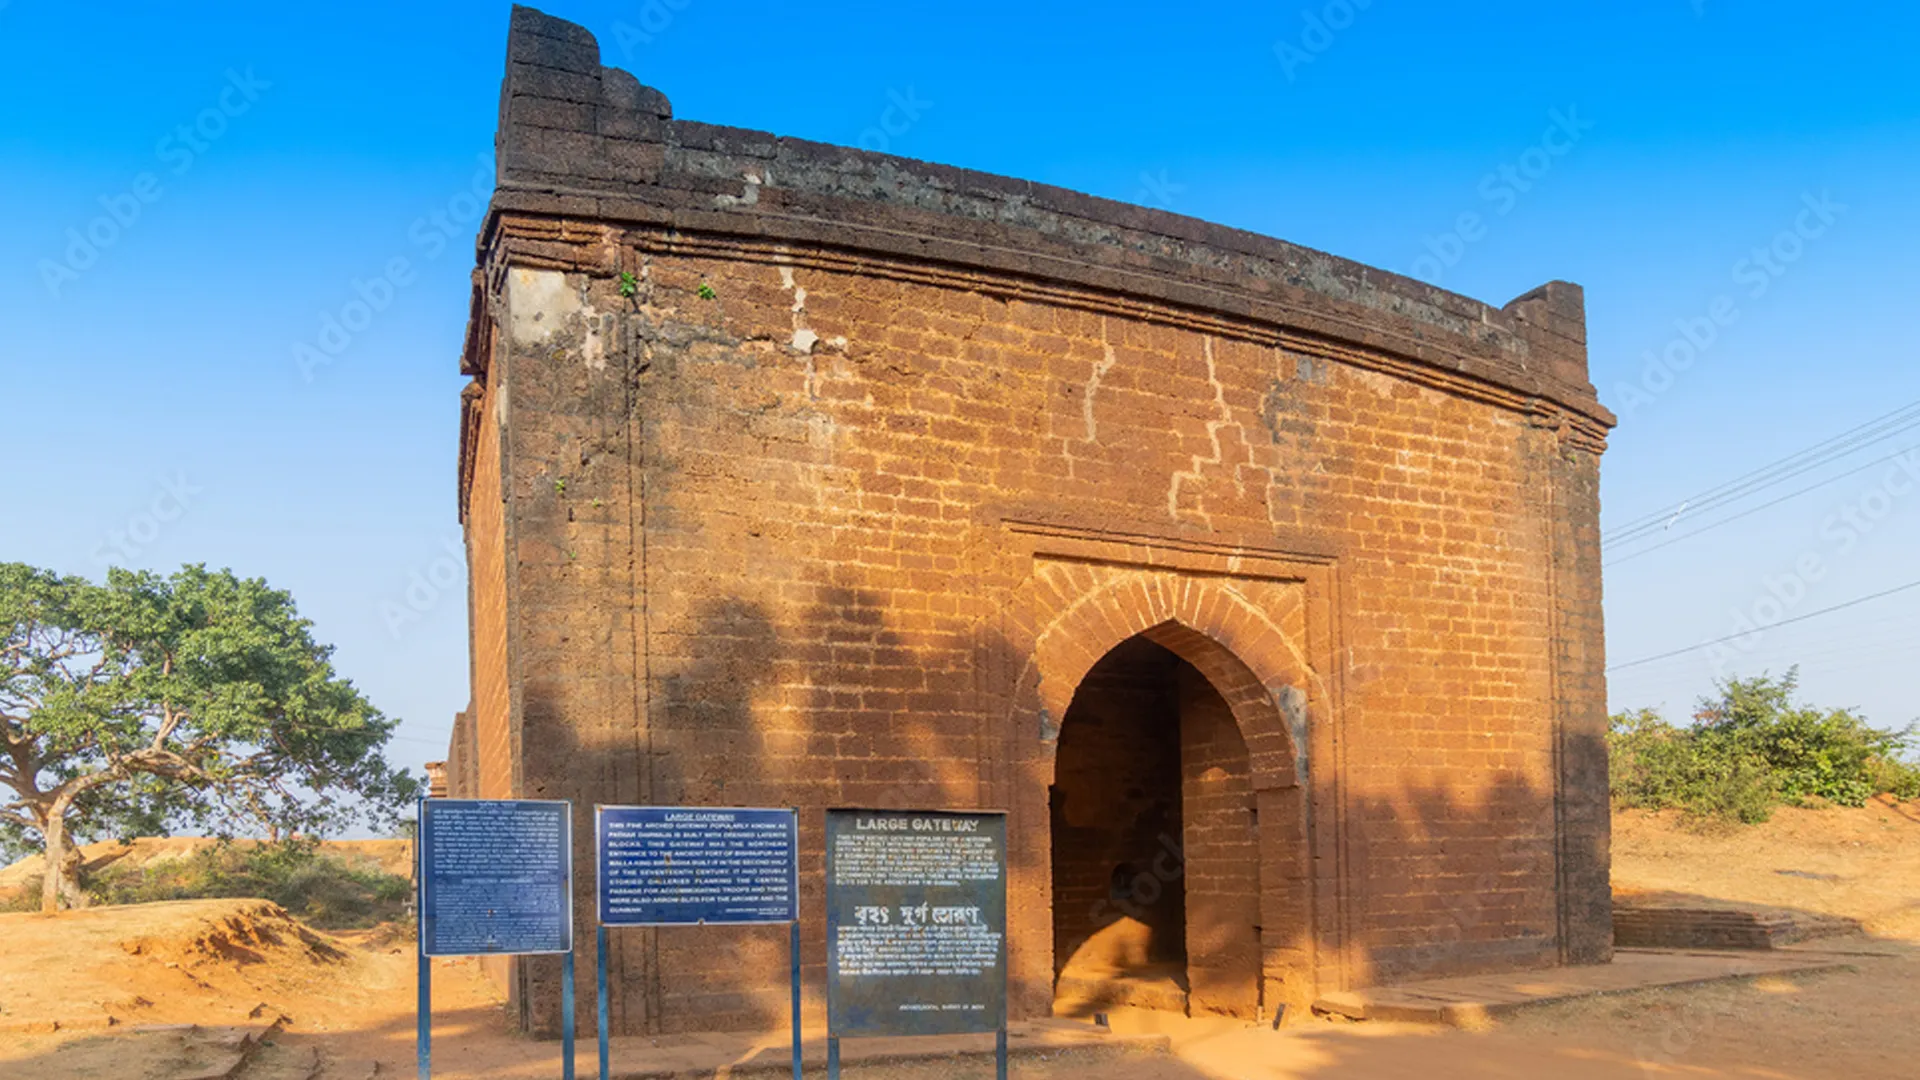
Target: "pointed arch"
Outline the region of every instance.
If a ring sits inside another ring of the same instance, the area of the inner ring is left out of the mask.
[[[1115,647],[1136,636],[1153,641],[1194,667],[1225,700],[1246,747],[1257,827],[1260,961],[1259,1007],[1267,1015],[1281,1005],[1305,1009],[1324,985],[1345,985],[1337,972],[1320,973],[1320,946],[1321,909],[1312,854],[1321,833],[1310,810],[1331,789],[1333,761],[1309,762],[1309,747],[1326,744],[1315,730],[1333,704],[1328,678],[1308,657],[1331,661],[1326,640],[1307,641],[1310,632],[1324,627],[1307,605],[1326,582],[1314,576],[1240,574],[1230,561],[1212,574],[1157,564],[1156,554],[1142,551],[1140,562],[1038,557],[1017,601],[1002,610],[1017,669],[1009,672],[1005,735],[1010,757],[1026,784],[1012,801],[1037,819],[1046,813],[1055,775],[1059,733],[1075,694],[1090,671]],[[1051,865],[1051,837],[1029,852],[1035,870]],[[1342,890],[1329,878],[1326,917],[1331,920]],[[1029,977],[1039,984],[1052,971],[1035,957]],[[1051,888],[1042,872],[1032,885],[1051,907]]]
[[[1304,725],[1292,724],[1282,704],[1307,687],[1312,677],[1300,647],[1282,627],[1291,613],[1258,606],[1226,582],[1158,571],[1127,571],[1060,564],[1036,574],[1036,595],[1061,600],[1036,628],[1028,665],[1020,680],[1016,713],[1042,716],[1042,739],[1050,741],[1084,676],[1115,646],[1138,635],[1166,648],[1202,672],[1227,701],[1249,750],[1257,789],[1288,787],[1304,782]],[[1296,594],[1287,604],[1296,608],[1303,602]]]

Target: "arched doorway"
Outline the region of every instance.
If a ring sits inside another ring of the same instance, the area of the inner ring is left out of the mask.
[[[1261,1004],[1260,853],[1255,787],[1248,749],[1227,699],[1203,673],[1168,647],[1138,635],[1115,646],[1086,672],[1061,723],[1050,796],[1056,1011],[1075,1016],[1124,1005],[1255,1018]]]

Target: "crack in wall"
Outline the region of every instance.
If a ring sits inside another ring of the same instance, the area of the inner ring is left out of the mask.
[[[818,401],[818,372],[813,351],[815,345],[821,342],[821,336],[809,325],[806,309],[807,290],[796,284],[794,267],[780,264],[777,268],[781,281],[782,290],[793,293],[792,312],[792,335],[788,344],[794,351],[804,357],[804,375],[806,391],[810,401]],[[837,336],[827,343],[831,346],[844,350],[847,339]]]
[[[1083,443],[1090,447],[1098,444],[1098,423],[1095,410],[1096,397],[1102,380],[1117,362],[1117,355],[1108,337],[1107,320],[1103,317],[1101,321],[1101,343],[1104,355],[1102,359],[1093,363],[1091,375],[1082,390],[1082,412],[1085,435],[1082,439],[1063,439],[1062,454],[1068,466],[1067,473],[1069,479],[1077,479],[1077,458],[1074,451],[1075,442]]]
[[[1211,334],[1202,337],[1209,384],[1214,392],[1214,403],[1219,418],[1207,422],[1207,434],[1212,450],[1211,456],[1192,455],[1189,469],[1176,471],[1172,474],[1167,497],[1169,517],[1180,519],[1179,497],[1184,481],[1204,482],[1203,467],[1207,465],[1227,467],[1220,437],[1221,428],[1231,427],[1239,431],[1241,444],[1248,450],[1245,463],[1234,462],[1230,467],[1235,490],[1243,499],[1246,494],[1245,483],[1240,473],[1241,467],[1260,468],[1253,460],[1251,449],[1242,426],[1234,420],[1224,397],[1224,386],[1219,379]],[[1193,512],[1209,530],[1213,528],[1211,516],[1196,499]],[[1271,471],[1261,470],[1267,473],[1270,483],[1272,478]]]
[[[1086,435],[1084,441],[1092,445],[1098,441],[1098,430],[1095,412],[1095,398],[1103,378],[1117,362],[1117,356],[1108,338],[1107,321],[1103,316],[1101,323],[1102,343],[1104,358],[1094,364],[1091,376],[1083,391],[1083,412]]]

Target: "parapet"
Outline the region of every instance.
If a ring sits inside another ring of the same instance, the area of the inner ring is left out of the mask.
[[[1583,291],[1575,284],[1552,281],[1499,308],[1386,271],[1254,233],[1031,182],[748,130],[674,119],[668,99],[623,70],[602,66],[597,41],[587,30],[527,7],[514,7],[497,140],[497,188],[481,247],[484,254],[503,215],[540,216],[657,228],[682,236],[727,237],[984,273],[1005,281],[1099,291],[1161,309],[1284,329],[1438,368],[1554,422],[1569,422],[1597,443],[1615,422],[1588,381]]]

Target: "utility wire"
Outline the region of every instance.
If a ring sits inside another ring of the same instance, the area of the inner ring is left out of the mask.
[[[1665,529],[1683,513],[1707,510],[1778,484],[1920,425],[1920,402],[1914,402],[1817,444],[1615,528],[1603,540],[1603,547],[1619,545]]]
[[[1920,579],[1911,582],[1836,605],[1779,621],[1757,629],[1733,634],[1675,650],[1625,663],[1611,666],[1606,669],[1609,673],[1635,667],[1692,652],[1718,644],[1748,636],[1759,631],[1770,630],[1838,611],[1920,586]]]
[[[1802,459],[1845,449],[1865,441],[1876,441],[1889,435],[1888,428],[1903,429],[1920,419],[1920,401],[1916,401],[1728,481],[1682,500],[1677,504],[1653,511],[1620,527],[1615,531],[1623,531],[1663,522],[1676,512],[1689,508],[1692,503],[1719,495],[1726,490],[1750,485],[1783,468],[1798,465]]]
[[[1701,527],[1605,562],[1604,567],[1617,565],[1735,521],[1877,466],[1920,450],[1920,446],[1914,446],[1827,478],[1761,504],[1728,516]]]

